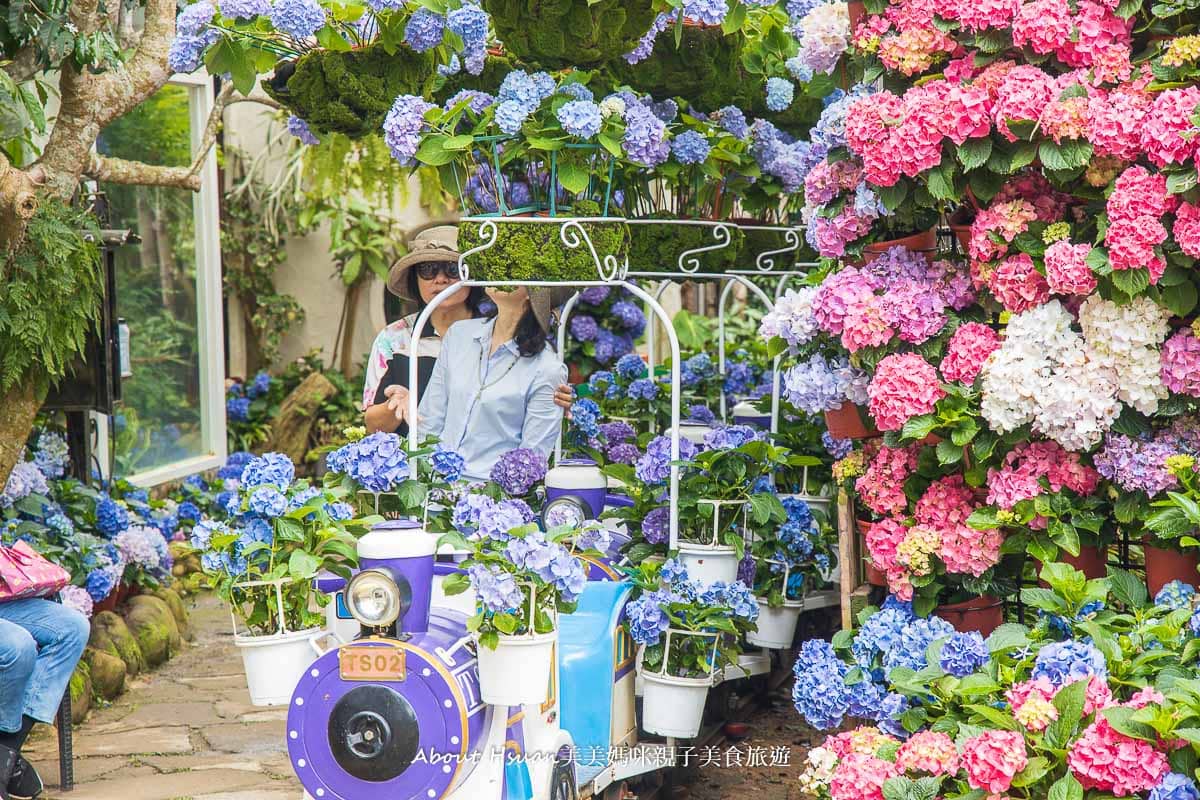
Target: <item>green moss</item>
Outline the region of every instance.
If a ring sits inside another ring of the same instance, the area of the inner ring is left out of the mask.
[[[698,225],[635,225],[630,225],[631,235],[630,260],[632,269],[642,271],[675,271],[679,269],[679,255],[685,251],[713,245],[719,242],[711,227]],[[738,268],[737,259],[743,243],[743,232],[732,224],[727,227],[730,232],[730,244],[722,249],[696,255],[700,262],[699,273],[719,273]],[[670,215],[653,215],[657,219],[671,220]]]
[[[757,259],[760,254],[783,249],[793,246],[784,229],[767,227],[763,229],[743,229],[745,238],[741,251],[738,257],[741,269],[750,270],[758,269]],[[774,256],[774,264],[772,268],[775,271],[791,269],[797,261],[814,261],[818,258],[803,240],[803,231],[797,229],[796,235],[800,237],[800,246],[798,250]]]
[[[436,61],[432,52],[418,53],[403,46],[393,54],[388,54],[381,44],[345,52],[314,50],[293,62],[285,62],[277,67],[275,77],[263,84],[267,93],[306,121],[315,131],[336,132],[355,138],[379,131],[386,115],[397,96],[403,94],[428,95],[436,72]]]
[[[491,16],[493,25],[506,50],[525,62],[549,69],[596,66],[631,51],[653,22],[655,13],[652,0],[484,0],[484,6]]]
[[[488,280],[543,280],[576,282],[598,279],[597,267],[587,246],[570,249],[560,239],[561,226],[551,223],[522,223],[520,218],[506,218],[498,223],[496,242],[486,250],[471,256],[468,261],[473,279]],[[629,252],[631,230],[624,222],[582,224],[601,260],[610,253],[623,263]],[[459,251],[464,252],[481,244],[480,223],[464,221],[459,228]],[[582,201],[576,204],[575,214],[582,217],[599,215],[599,206],[594,202]]]
[[[436,81],[442,85],[433,92],[434,101],[442,105],[461,90],[468,89],[485,92],[495,95],[507,74],[519,66],[509,55],[489,55],[485,59],[484,67],[479,75],[472,75],[464,69],[454,75],[446,77],[438,76]]]
[[[125,664],[130,675],[134,677],[146,668],[146,662],[137,642],[122,618],[113,612],[103,611],[93,617],[89,646],[98,650],[120,658]]]
[[[89,668],[87,664],[81,661],[77,664],[69,682],[69,689],[71,701],[72,723],[77,724],[82,723],[92,703],[93,696]]]

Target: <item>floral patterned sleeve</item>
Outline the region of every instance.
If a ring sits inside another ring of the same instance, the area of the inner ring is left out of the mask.
[[[371,350],[365,374],[362,404],[362,410],[365,411],[373,405],[380,384],[386,374],[389,361],[398,353],[403,354],[408,352],[411,337],[407,318],[402,318],[384,328],[376,338]]]

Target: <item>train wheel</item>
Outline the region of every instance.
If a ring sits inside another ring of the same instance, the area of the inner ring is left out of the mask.
[[[564,760],[560,758],[556,763],[551,774],[551,783],[550,800],[578,800],[578,794],[573,767],[569,760]]]

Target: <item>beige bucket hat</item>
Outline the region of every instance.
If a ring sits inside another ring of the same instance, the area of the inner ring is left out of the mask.
[[[395,262],[390,268],[387,286],[392,293],[402,299],[416,302],[419,298],[411,296],[407,276],[408,270],[418,264],[428,262],[458,262],[457,239],[458,231],[456,225],[441,225],[426,229],[417,234],[410,243],[410,251]]]

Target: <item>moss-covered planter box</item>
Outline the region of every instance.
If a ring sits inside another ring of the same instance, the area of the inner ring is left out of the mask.
[[[508,52],[522,60],[549,69],[596,66],[630,52],[655,19],[653,0],[484,0],[483,5],[491,16],[496,33]]]
[[[461,253],[477,248],[483,248],[464,257],[471,280],[551,281],[576,282],[615,278],[628,262],[631,231],[623,218],[578,218],[578,226],[560,217],[474,217],[463,219],[459,225],[458,246]]]
[[[737,225],[727,222],[698,220],[649,219],[630,221],[631,238],[630,265],[633,270],[647,272],[723,273],[738,268],[738,256],[743,244],[744,235]]]
[[[804,243],[802,230],[794,227],[776,226],[748,222],[738,224],[745,238],[738,259],[738,269],[767,272],[791,270],[797,262],[806,260],[805,255],[808,251]]]
[[[307,53],[296,60],[279,63],[271,80],[262,82],[266,93],[305,120],[314,131],[341,133],[354,138],[381,131],[383,120],[399,94],[428,96],[437,71],[434,52],[419,53],[402,46],[390,55],[380,43],[365,47],[345,52],[318,50]]]

